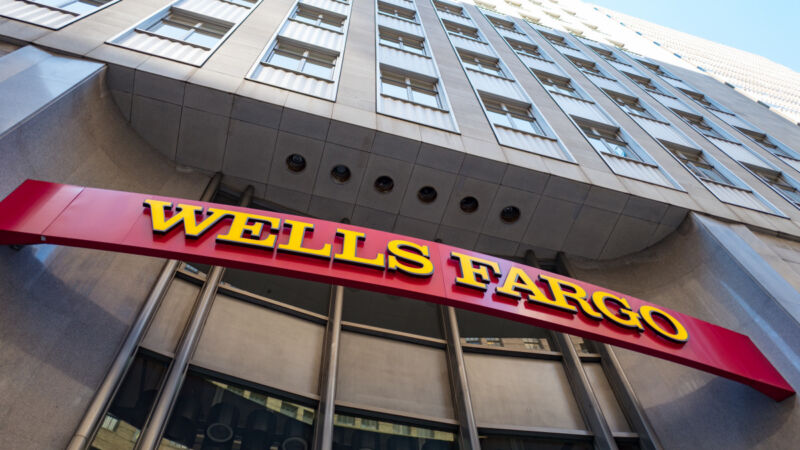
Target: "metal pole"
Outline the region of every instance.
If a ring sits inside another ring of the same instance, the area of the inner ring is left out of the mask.
[[[204,326],[212,307],[215,296],[225,268],[220,266],[213,266],[210,271],[202,288],[195,302],[193,310],[168,370],[167,375],[152,412],[143,429],[136,448],[142,450],[154,450],[158,448],[163,431],[183,382],[184,376],[201,336]],[[248,206],[252,198],[253,187],[249,185],[240,199],[240,206]]]
[[[313,450],[327,450],[332,448],[334,409],[336,382],[338,366],[338,354],[341,329],[341,323],[343,300],[343,286],[332,286],[327,326],[324,341],[324,348],[322,364],[320,375],[320,402],[314,430],[313,445]]]
[[[459,423],[459,448],[466,450],[480,450],[480,445],[478,432],[471,401],[462,349],[455,311],[453,307],[440,306],[440,314],[447,343],[447,357],[456,412]]]
[[[604,372],[610,383],[615,393],[617,398],[631,423],[633,428],[639,436],[640,445],[643,450],[660,450],[662,447],[650,423],[629,382],[623,372],[618,360],[611,347],[605,344],[596,344],[601,357],[601,362]]]
[[[583,368],[578,355],[568,336],[562,333],[552,333],[554,340],[562,355],[566,375],[578,402],[579,406],[590,429],[594,435],[594,448],[604,450],[617,450],[616,442],[591,387]]]
[[[66,450],[81,450],[87,447],[94,431],[102,419],[134,358],[135,353],[164,297],[179,264],[178,260],[167,260],[162,268],[158,277],[122,344],[104,379],[95,394],[73,436]],[[201,197],[200,201],[210,201],[221,183],[222,173],[217,173],[210,180]]]

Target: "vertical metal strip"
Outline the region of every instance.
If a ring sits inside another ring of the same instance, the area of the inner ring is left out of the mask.
[[[446,346],[448,366],[450,375],[457,418],[459,422],[459,448],[465,450],[480,450],[480,445],[477,427],[471,402],[460,338],[455,311],[453,307],[439,306],[443,329],[447,342]]]
[[[662,447],[646,415],[622,369],[611,347],[605,344],[596,344],[601,357],[601,363],[605,374],[625,414],[634,430],[639,436],[640,447],[644,450],[660,450]]]
[[[210,311],[225,268],[220,266],[213,266],[209,272],[205,282],[197,298],[189,320],[179,342],[178,346],[151,414],[143,429],[136,448],[142,450],[154,450],[158,448],[162,434],[181,387],[191,358],[197,346]],[[240,200],[239,206],[248,206],[252,198],[253,187],[248,185]]]
[[[167,260],[162,268],[156,281],[130,329],[107,373],[97,390],[70,442],[66,448],[70,450],[81,450],[87,448],[90,440],[110,404],[112,399],[128,370],[135,356],[136,351],[160,305],[177,269],[179,264],[178,260]],[[210,180],[201,197],[200,201],[210,201],[219,187],[222,177],[222,173],[217,173]]]
[[[617,450],[617,446],[612,433],[599,404],[593,392],[578,355],[569,338],[564,333],[552,333],[556,345],[562,354],[564,368],[569,382],[576,397],[580,409],[590,429],[594,435],[594,448],[600,450]]]
[[[320,398],[319,406],[314,429],[313,450],[327,450],[332,448],[333,428],[335,408],[335,395],[338,366],[338,355],[341,330],[341,322],[343,302],[343,286],[331,286],[331,294],[327,325],[325,334],[319,386]]]
[[[609,426],[584,370],[579,357],[570,339],[566,334],[555,332],[550,333],[562,355],[563,365],[569,382],[578,402],[579,407],[594,437],[594,448],[601,450],[617,450],[617,445]],[[558,253],[556,261],[558,272],[568,276],[569,272],[564,262],[563,253]],[[533,252],[529,251],[525,256],[526,264],[540,266]]]

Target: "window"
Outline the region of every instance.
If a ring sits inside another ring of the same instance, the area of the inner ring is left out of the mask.
[[[174,41],[181,41],[191,45],[207,49],[212,49],[228,31],[231,28],[211,23],[208,19],[199,19],[198,17],[173,8],[167,15],[160,20],[150,25],[146,29],[140,30]]]
[[[587,74],[589,74],[601,76],[605,76],[601,70],[592,62],[587,61],[577,58],[569,58],[576,66],[579,70]]]
[[[497,28],[508,31],[513,32],[517,32],[516,26],[513,22],[499,18],[495,17],[491,17],[487,17],[492,24]]]
[[[467,337],[462,339],[462,341],[466,344],[476,345],[480,345],[482,340],[478,337]]]
[[[652,114],[643,106],[637,98],[631,97],[610,91],[606,91],[607,93],[618,105],[622,109],[628,113],[649,118],[654,118]]]
[[[452,14],[463,17],[465,17],[464,13],[462,8],[457,6],[446,3],[435,1],[434,3],[437,10],[442,12],[446,12]]]
[[[743,128],[735,127],[741,132],[761,146],[761,147],[777,156],[784,157],[797,160],[800,159],[797,154],[780,147],[776,144],[765,134]]]
[[[607,128],[596,126],[580,125],[581,129],[589,140],[593,147],[600,152],[638,161],[642,161],[641,157],[637,154],[621,136],[618,129]]]
[[[545,135],[544,131],[536,119],[532,116],[530,106],[514,104],[488,98],[482,97],[487,115],[493,124],[499,126],[538,135]]]
[[[552,347],[549,340],[550,332],[544,329],[530,326],[520,323],[464,310],[458,309],[456,315],[461,336],[461,341],[465,344],[495,347],[501,347],[505,349],[526,351],[531,350],[538,350],[551,351]]]
[[[534,73],[548,91],[576,98],[581,98],[581,96],[576,89],[572,86],[571,80],[543,72],[535,71]]]
[[[519,54],[537,58],[543,59],[543,57],[539,51],[538,47],[532,44],[531,44],[509,39],[508,42],[511,47]]]
[[[346,18],[342,16],[323,10],[310,7],[299,3],[290,19],[329,30],[338,32],[342,31]]]
[[[552,44],[568,48],[573,48],[569,44],[564,37],[548,33],[542,32],[540,33]],[[553,15],[548,13],[546,14]],[[559,16],[555,16],[556,18]]]
[[[383,2],[378,2],[378,6],[379,12],[385,15],[393,17],[402,20],[404,20],[416,23],[416,11],[410,10]]]
[[[461,50],[457,50],[464,66],[473,70],[505,78],[505,74],[499,64],[499,60],[497,59],[475,54]]]
[[[800,193],[793,183],[789,182],[785,176],[780,172],[768,170],[764,168],[748,166],[762,181],[763,181],[796,206],[800,207]]]
[[[629,77],[640,87],[645,90],[655,92],[660,92],[658,88],[653,84],[651,79],[647,78],[640,77],[634,76]]]
[[[698,132],[706,136],[711,137],[724,139],[725,138],[702,117],[683,112],[674,111]]]
[[[681,91],[698,103],[707,108],[717,110],[721,110],[721,108],[717,106],[709,99],[704,95],[700,93],[688,90],[682,89]]]
[[[107,414],[104,418],[101,424],[101,428],[112,432],[116,431],[116,430],[119,425],[119,419]]]
[[[480,447],[483,450],[531,449],[543,449],[541,450],[551,449],[588,450],[594,448],[592,443],[584,440],[564,438],[532,437],[494,434],[490,434],[479,431]]]
[[[549,346],[548,342],[544,339],[540,338],[522,338],[522,342],[524,347],[529,350],[549,350]]]
[[[164,432],[160,448],[266,448],[301,449],[310,447],[316,410],[314,408],[275,397],[248,387],[197,373],[188,372]],[[248,427],[242,427],[239,423],[248,423]]]
[[[381,70],[381,94],[405,100],[434,108],[440,108],[441,106],[437,89],[437,83],[415,78],[405,75],[384,70]]]
[[[48,6],[78,14],[79,15],[83,15],[88,14],[102,7],[111,2],[111,0],[78,0],[80,1],[72,0],[36,0],[35,3]]]
[[[488,338],[484,338],[484,345],[491,346],[502,347],[503,345],[501,339],[497,337],[486,337]]]
[[[642,60],[636,60],[641,64],[653,72],[660,76],[670,78],[674,78],[673,76],[665,71],[658,65]]]
[[[466,38],[475,40],[482,41],[479,34],[477,29],[470,27],[459,25],[445,20],[443,22],[446,29],[450,34]]]
[[[695,150],[681,149],[681,150],[670,148],[669,150],[694,174],[699,178],[704,180],[726,185],[733,186],[735,185],[726,177],[712,164],[707,160],[701,151]]]
[[[619,63],[623,63],[613,54],[613,52],[600,48],[596,47],[589,47],[593,50],[605,60]]]
[[[416,36],[408,35],[384,28],[379,28],[379,40],[380,44],[395,48],[401,50],[421,55],[426,55],[424,43],[424,39]]]
[[[333,449],[362,449],[379,450],[422,449],[453,450],[457,449],[456,433],[428,426],[411,425],[392,421],[368,419],[347,414],[335,413],[334,418]]]
[[[300,72],[311,76],[330,80],[332,78],[335,64],[337,58],[333,55],[319,51],[306,48],[279,40],[278,40],[267,60],[267,63],[293,71]]]

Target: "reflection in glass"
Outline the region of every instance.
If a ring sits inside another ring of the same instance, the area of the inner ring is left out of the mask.
[[[167,367],[164,363],[139,354],[134,360],[123,382],[115,396],[98,430],[90,448],[100,450],[113,450],[132,449],[139,438],[140,432],[145,422],[156,397],[161,380],[165,373]]]
[[[589,450],[593,448],[591,442],[583,441],[574,441],[555,439],[527,437],[486,435],[480,436],[481,450]]]
[[[343,320],[371,326],[436,338],[441,338],[442,334],[439,320],[438,305],[421,301],[379,293],[349,288],[344,288]]]
[[[594,354],[598,353],[595,342],[593,341],[587,340],[579,336],[569,335],[571,341],[576,350],[580,354]]]
[[[174,448],[203,450],[260,449],[305,450],[310,447],[316,409],[278,398],[238,385],[208,377],[190,373],[184,383],[164,433],[160,448],[165,450]]]
[[[521,350],[549,351],[553,349],[549,340],[549,331],[524,324],[469,311],[456,309],[456,312],[462,344],[466,344],[499,347]]]
[[[335,414],[334,423],[333,450],[453,450],[458,449],[454,432],[435,429],[341,414]]]
[[[251,293],[323,315],[327,314],[330,295],[330,286],[325,284],[291,278],[236,269],[228,268],[223,275],[222,282]]]

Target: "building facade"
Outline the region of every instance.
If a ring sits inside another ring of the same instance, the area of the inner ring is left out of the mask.
[[[793,387],[800,386],[800,134],[799,127],[707,74],[648,55],[644,43],[603,27],[604,14],[584,4],[523,1],[457,3],[435,0],[166,0],[58,1],[0,0],[0,199],[28,178],[273,210],[383,230],[489,254],[602,285],[748,335]],[[777,402],[745,385],[650,356],[498,318],[374,292],[202,264],[42,244],[0,249],[0,406],[0,448],[195,449],[404,449],[795,448],[800,432],[797,395]]]

